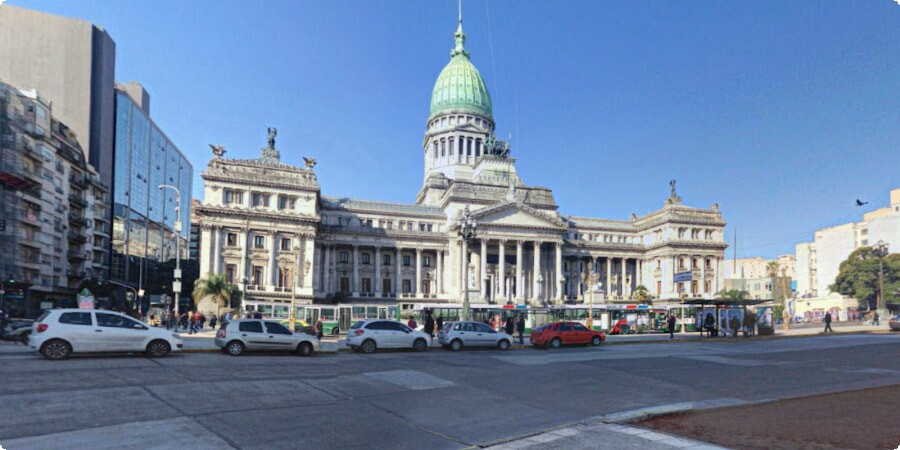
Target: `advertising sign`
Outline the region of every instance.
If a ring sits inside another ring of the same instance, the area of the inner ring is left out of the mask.
[[[78,305],[79,309],[95,309],[95,300],[93,294],[89,290],[85,288],[80,292],[77,296]]]
[[[686,272],[682,272],[676,273],[674,275],[674,282],[690,282],[692,279],[692,275],[690,271],[684,271]]]

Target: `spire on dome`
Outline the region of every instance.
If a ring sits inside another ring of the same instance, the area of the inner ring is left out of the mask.
[[[462,0],[458,0],[458,26],[457,30],[454,35],[455,39],[456,46],[451,52],[451,57],[454,57],[458,55],[462,55],[467,58],[469,57],[469,53],[465,50],[464,46],[465,40],[465,35],[463,31],[462,24],[462,17],[461,6]]]

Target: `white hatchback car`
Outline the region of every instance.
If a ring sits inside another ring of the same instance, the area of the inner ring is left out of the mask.
[[[443,328],[439,332],[439,343],[445,348],[449,348],[454,351],[458,351],[465,347],[495,347],[504,351],[509,349],[513,339],[508,333],[494,331],[490,326],[480,322],[472,321],[459,321],[444,324]]]
[[[411,348],[418,352],[424,351],[428,348],[431,337],[426,333],[414,330],[406,325],[392,320],[371,319],[369,320],[359,321],[353,324],[347,334],[346,345],[355,350],[360,350],[365,353],[370,353],[379,348]]]
[[[117,312],[102,310],[68,309],[55,309],[46,311],[34,322],[29,340],[30,347],[38,351],[45,357],[52,360],[63,360],[73,353],[118,352],[142,352],[151,357],[162,357],[183,347],[183,340],[179,335],[167,330],[148,326],[126,315]]]
[[[233,356],[238,356],[246,350],[279,351],[295,352],[302,356],[310,356],[315,352],[320,351],[320,345],[316,337],[302,332],[293,332],[283,325],[277,322],[258,319],[242,319],[229,321],[225,327],[218,331],[213,343],[223,351]]]

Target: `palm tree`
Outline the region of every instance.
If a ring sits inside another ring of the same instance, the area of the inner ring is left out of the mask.
[[[230,305],[232,295],[236,288],[234,284],[225,281],[224,275],[220,275],[209,273],[205,279],[197,280],[194,290],[192,294],[195,300],[199,303],[199,299],[210,296],[215,303],[217,308],[216,317],[220,316],[221,308],[224,304]]]
[[[650,295],[648,289],[643,285],[639,285],[634,288],[632,295],[634,299],[641,303],[645,303],[649,304]]]

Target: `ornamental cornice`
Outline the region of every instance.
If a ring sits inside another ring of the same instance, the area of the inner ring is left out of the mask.
[[[195,208],[197,216],[215,218],[238,218],[246,221],[273,220],[313,224],[318,224],[320,220],[318,216],[295,213],[279,213],[267,210],[251,209],[246,208],[217,206],[202,205]]]

